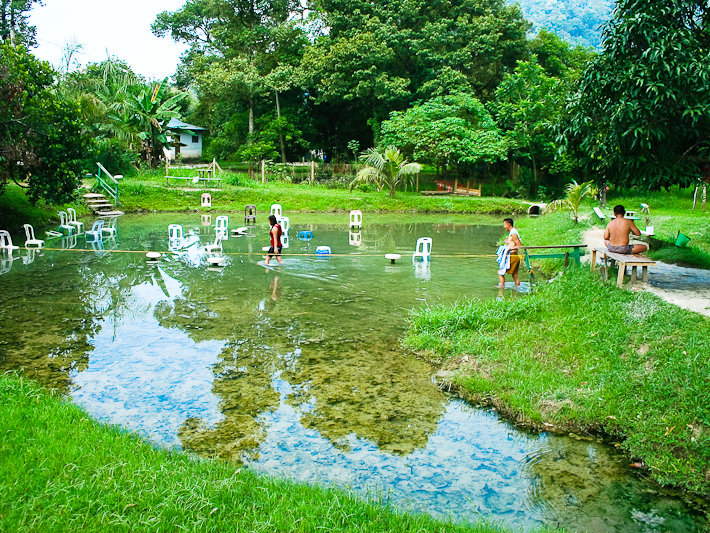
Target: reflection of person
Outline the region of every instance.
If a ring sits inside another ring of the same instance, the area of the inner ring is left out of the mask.
[[[640,231],[632,220],[624,218],[626,211],[622,205],[618,205],[614,207],[615,219],[609,222],[605,230],[604,237],[605,243],[609,252],[623,254],[637,254],[646,251],[647,246],[642,244],[631,245],[629,241],[629,232],[637,236],[641,235]]]
[[[278,276],[274,276],[274,277],[270,285],[271,297],[272,300],[275,301],[279,300],[281,297],[281,293],[280,280]]]
[[[265,262],[267,266],[273,254],[275,255],[277,260],[280,264],[284,264],[280,256],[282,248],[281,239],[283,232],[281,226],[277,222],[275,215],[270,215],[268,220],[271,226],[270,233],[271,243]]]
[[[520,257],[517,250],[522,244],[518,230],[514,226],[514,221],[510,218],[505,218],[503,225],[508,234],[502,250],[499,249],[499,255],[500,259],[499,266],[501,267],[498,272],[499,274],[499,283],[498,287],[504,287],[505,283],[505,273],[511,274],[515,283],[516,287],[520,287],[520,281],[518,273],[520,262]]]

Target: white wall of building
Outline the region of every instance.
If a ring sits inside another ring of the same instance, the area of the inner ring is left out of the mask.
[[[184,145],[180,147],[180,153],[182,156],[183,160],[190,159],[202,159],[202,146],[203,136],[202,132],[195,132],[193,133],[183,133],[179,134],[180,139],[180,143]],[[170,149],[170,155],[171,161],[175,159],[175,149],[174,147]]]

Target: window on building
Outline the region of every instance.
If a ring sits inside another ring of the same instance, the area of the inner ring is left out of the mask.
[[[199,141],[199,137],[195,135],[193,135],[192,138],[192,143],[198,143]]]

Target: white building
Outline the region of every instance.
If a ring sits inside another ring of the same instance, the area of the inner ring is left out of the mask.
[[[203,137],[207,130],[201,127],[192,125],[181,121],[173,117],[168,123],[166,128],[176,144],[180,145],[171,147],[170,152],[170,160],[175,161],[177,154],[182,154],[183,161],[192,160],[200,160],[202,156]]]

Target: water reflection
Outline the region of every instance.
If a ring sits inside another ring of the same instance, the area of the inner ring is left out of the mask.
[[[18,369],[48,385],[66,390],[95,416],[137,430],[161,445],[182,447],[202,455],[247,462],[257,468],[303,480],[345,484],[364,494],[379,490],[393,503],[464,521],[483,515],[523,528],[542,524],[598,531],[643,531],[663,520],[655,530],[690,531],[699,524],[681,502],[646,492],[650,488],[632,477],[621,456],[597,443],[519,432],[492,414],[471,409],[445,396],[430,379],[433,371],[427,364],[403,354],[398,345],[408,311],[415,306],[453,301],[463,296],[495,298],[495,263],[489,260],[434,257],[432,261],[388,263],[385,252],[412,253],[418,237],[431,234],[437,254],[470,253],[490,253],[499,237],[500,228],[457,224],[379,224],[369,219],[354,255],[346,216],[341,225],[291,222],[300,239],[293,239],[284,265],[266,269],[258,264],[269,231],[265,224],[222,244],[228,265],[218,272],[207,271],[205,245],[214,239],[212,227],[201,227],[197,215],[121,218],[121,249],[164,252],[158,267],[146,264],[143,254],[45,251],[26,265],[17,264],[0,279],[0,369]],[[178,222],[187,230],[177,241],[165,239],[167,225]],[[324,259],[304,256],[320,245],[331,246],[334,256]],[[519,297],[518,292],[505,291],[504,297]]]

